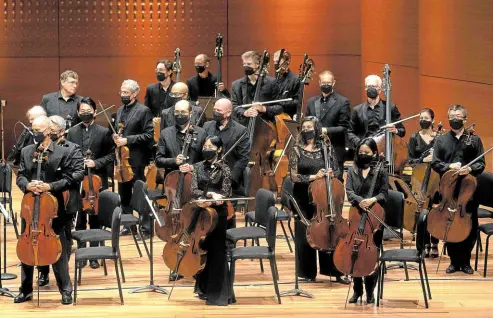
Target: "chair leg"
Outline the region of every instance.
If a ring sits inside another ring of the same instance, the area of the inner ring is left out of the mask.
[[[432,299],[431,292],[430,288],[429,283],[427,272],[426,266],[424,258],[422,260],[423,265],[424,275],[427,287],[429,299]]]
[[[480,252],[483,252],[483,250],[481,236],[479,235],[478,237]],[[479,229],[478,232],[480,233]]]
[[[274,255],[269,258],[269,259],[271,270],[273,280],[275,291],[276,294],[278,299],[278,303],[281,304],[281,299],[278,286],[277,277],[278,279],[277,267],[275,257]]]
[[[82,271],[82,266],[78,266],[78,264],[75,265],[78,267],[78,271],[79,275],[78,280],[75,281],[77,282],[79,286],[81,285]]]
[[[263,261],[261,257],[260,260],[259,258],[260,264],[261,272],[264,273]],[[259,241],[259,239],[256,239],[257,246],[260,246]],[[253,244],[252,245],[253,247]]]
[[[74,295],[73,304],[75,307],[77,300],[77,294],[78,276],[78,268],[77,261],[75,261],[75,265],[74,282]]]
[[[475,263],[474,270],[477,271],[478,259],[479,252],[480,240],[481,232],[479,229],[477,232],[476,248]]]
[[[119,273],[118,264],[116,258],[114,261],[116,277],[117,277],[118,288],[121,302],[121,305],[125,304],[124,303],[123,299],[123,295],[121,285]]]
[[[488,235],[486,238],[486,244],[485,251],[484,255],[485,253],[484,259],[485,257],[484,270],[484,275],[482,276],[486,277],[487,269],[488,252],[489,246],[489,240],[491,235]]]
[[[118,253],[119,257],[118,257],[120,265],[121,273],[122,277],[122,281],[125,283],[126,281],[124,272],[123,267],[121,253],[119,247],[118,249]]]
[[[380,304],[381,281],[382,277],[382,269],[383,265],[382,262],[379,262],[378,264],[377,271],[378,275],[377,280],[377,302],[376,304],[378,308]]]
[[[408,271],[407,264],[408,263],[404,262],[403,263],[405,274],[405,281],[409,281],[409,276]]]
[[[234,294],[234,290],[233,288],[235,276],[235,260],[233,259],[231,259],[230,268],[230,287],[232,294]]]
[[[279,221],[283,232],[284,234],[285,239],[289,248],[291,254],[293,251],[291,245],[289,241],[289,238],[285,229],[284,225],[282,221]]]
[[[291,226],[291,219],[289,219],[288,222],[288,228],[290,232],[292,239],[293,242],[295,242],[295,236]]]
[[[142,242],[144,246],[144,248],[149,259],[150,261],[151,254],[150,256],[150,252],[145,239],[143,237],[142,232],[139,224],[139,227],[138,232]]]
[[[419,266],[419,268],[420,280],[422,288],[425,303],[425,307],[428,308],[428,299],[426,293],[424,282],[423,274],[422,269],[422,264],[420,261]]]
[[[106,261],[104,260],[102,260],[103,265],[104,275],[106,276],[108,275],[107,270]]]
[[[133,226],[130,226],[130,230],[132,234],[133,239],[138,251],[139,255],[139,257],[142,257],[142,255],[140,247],[136,239],[136,236],[134,231]]]
[[[381,285],[380,296],[379,294],[380,299],[383,299],[384,285],[384,281],[385,275],[387,271],[386,270],[386,263],[387,262],[383,261],[381,263],[382,266],[381,271]],[[378,295],[377,296],[378,298]]]

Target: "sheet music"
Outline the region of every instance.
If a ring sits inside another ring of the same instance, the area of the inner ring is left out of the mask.
[[[152,202],[147,195],[147,194],[144,193],[144,196],[152,213],[153,213],[155,219],[160,227],[164,226],[165,224],[165,223],[161,216],[159,216],[156,212],[152,203]]]

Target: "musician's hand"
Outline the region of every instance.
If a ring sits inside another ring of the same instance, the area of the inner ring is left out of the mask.
[[[198,202],[197,205],[198,206],[202,208],[206,208],[211,206],[212,202]]]
[[[377,200],[375,197],[371,197],[373,198],[363,199],[359,204],[359,206],[363,209],[369,208],[371,206],[378,201]]]
[[[459,170],[459,175],[465,175],[469,174],[472,170],[471,167],[469,167]]]
[[[266,111],[266,106],[265,106],[261,104],[256,104],[251,107],[261,113],[265,113]]]
[[[449,165],[449,169],[454,170],[459,170],[461,168],[462,164],[459,162],[455,162],[457,163],[453,163]]]
[[[214,203],[217,205],[221,205],[225,202],[222,201],[218,201],[224,198],[222,195],[214,192],[208,192],[208,196],[210,195],[215,200],[219,200]]]
[[[322,130],[322,134],[327,135],[328,133],[327,127],[323,127]]]
[[[180,172],[185,173],[193,171],[193,166],[189,164],[183,164],[179,166],[179,168]]]
[[[89,168],[94,168],[96,165],[94,161],[89,159],[85,159],[84,162],[85,166]]]
[[[39,181],[34,180],[32,181],[31,182],[27,184],[26,189],[27,190],[36,194],[39,194],[39,192],[37,188],[38,182]]]
[[[325,177],[327,174],[325,169],[320,169],[315,176],[315,179],[317,179]]]
[[[433,154],[432,153],[430,154],[424,158],[423,157],[423,162],[426,163],[431,162],[433,158]]]
[[[253,108],[250,108],[243,113],[243,116],[248,117],[254,117],[258,116],[258,111],[252,107]]]
[[[218,83],[218,90],[221,92],[226,90],[226,87],[224,83],[223,82],[219,82],[221,83]]]
[[[42,193],[43,192],[47,192],[51,190],[51,186],[47,183],[43,183],[45,182],[38,184],[37,186],[38,192]]]
[[[391,133],[397,134],[398,131],[396,127],[394,126],[396,125],[392,125],[388,127],[387,126],[387,131]]]
[[[160,122],[160,117],[154,117],[152,121],[153,121],[153,124],[157,124],[158,122],[159,120]]]
[[[125,146],[127,143],[127,138],[118,137],[115,141],[115,144],[120,147],[121,146]]]
[[[180,154],[176,157],[175,162],[178,165],[182,165],[182,164],[186,159],[184,155]]]

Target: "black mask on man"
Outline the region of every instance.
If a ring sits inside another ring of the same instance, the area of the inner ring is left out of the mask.
[[[463,119],[459,119],[455,118],[451,120],[449,120],[449,124],[452,129],[457,130],[461,129],[462,128],[464,124]]]
[[[56,142],[59,138],[58,134],[52,133],[50,135],[50,139],[54,142]]]
[[[221,121],[225,118],[224,117],[221,113],[217,112],[214,112],[213,115],[213,120],[217,122],[218,123],[223,122]]]
[[[181,115],[174,115],[175,121],[179,126],[183,126],[188,123],[189,119],[189,117],[188,115],[184,115],[180,114]]]
[[[121,100],[122,104],[126,106],[126,105],[130,104],[131,100],[130,96],[121,96]]]
[[[85,123],[89,123],[94,119],[94,115],[92,114],[83,114],[79,115],[80,120]]]
[[[250,76],[248,75],[253,75],[255,72],[253,68],[249,66],[244,66],[243,69],[244,67],[244,71],[245,75]]]
[[[327,94],[329,94],[333,92],[333,86],[331,85],[321,85],[320,88],[321,92]]]
[[[35,132],[33,132],[33,138],[36,143],[39,144],[43,141],[45,137],[43,132],[37,131]]]
[[[161,82],[162,81],[163,81],[167,78],[166,74],[161,72],[157,72],[156,75],[157,80]]]
[[[206,69],[205,66],[195,66],[195,68],[198,74],[199,73],[203,73],[205,70]]]
[[[367,89],[367,97],[370,97],[368,98],[374,99],[378,96],[378,92],[376,88],[372,87],[371,87]]]

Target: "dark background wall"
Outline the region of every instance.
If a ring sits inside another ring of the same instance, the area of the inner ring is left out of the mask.
[[[370,73],[381,75],[383,65],[388,62],[392,69],[392,95],[403,116],[413,115],[422,107],[433,107],[437,113],[437,120],[446,122],[446,108],[454,103],[464,104],[469,110],[469,122],[475,122],[486,147],[493,144],[493,130],[489,122],[493,117],[493,107],[489,104],[493,99],[493,22],[489,13],[493,11],[493,2],[486,0],[461,0],[433,1],[427,0],[312,0],[308,1],[290,0],[98,0],[2,0],[0,4],[0,90],[0,96],[9,101],[5,113],[5,135],[7,152],[14,142],[13,127],[16,120],[24,120],[24,113],[31,106],[40,102],[42,94],[58,90],[58,74],[67,69],[73,69],[80,74],[79,94],[101,100],[104,104],[118,104],[118,92],[122,80],[129,78],[137,80],[142,88],[155,81],[153,69],[158,58],[172,59],[174,48],[179,47],[182,53],[183,80],[194,74],[193,59],[199,52],[213,56],[217,32],[224,35],[223,79],[228,85],[242,74],[240,55],[247,50],[267,50],[272,53],[283,46],[293,54],[292,70],[297,73],[304,53],[308,53],[315,61],[317,72],[328,69],[336,75],[336,89],[355,105],[364,99],[363,78]],[[318,94],[316,73],[315,80],[307,89],[307,97]],[[410,132],[418,128],[417,121],[411,121],[406,126]],[[216,71],[217,63],[213,58],[212,71]]]

